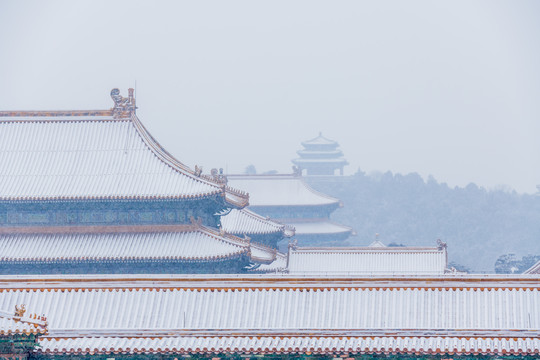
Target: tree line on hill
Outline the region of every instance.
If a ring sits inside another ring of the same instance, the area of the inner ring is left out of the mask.
[[[403,175],[390,172],[367,174],[359,170],[354,176],[305,177],[306,181],[316,190],[340,199],[345,205],[332,214],[332,219],[353,228],[357,234],[347,240],[347,245],[367,245],[372,242],[376,233],[380,234],[380,240],[385,243],[404,244],[408,246],[435,246],[437,238],[448,243],[449,261],[456,269],[477,272],[521,273],[540,259],[540,196],[517,193],[507,188],[488,190],[471,183],[465,187],[451,187],[430,177],[426,181],[417,173]]]

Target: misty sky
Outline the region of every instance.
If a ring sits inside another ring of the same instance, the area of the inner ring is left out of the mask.
[[[349,163],[346,174],[362,171],[417,172],[453,186],[474,182],[489,189],[504,184],[523,192],[533,193],[540,181],[540,1],[197,1],[185,2],[87,1],[0,1],[0,110],[69,109],[102,109],[112,107],[109,91],[118,86],[127,97],[127,88],[137,86],[138,115],[159,142],[188,166],[202,165],[206,173],[213,167],[223,167],[230,173],[242,172],[247,165],[254,164],[259,172],[273,169],[288,173],[301,142],[320,133],[339,142]]]

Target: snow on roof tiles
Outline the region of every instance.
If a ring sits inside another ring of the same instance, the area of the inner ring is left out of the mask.
[[[11,313],[6,311],[0,311],[0,335],[4,336],[16,334],[43,334],[47,332],[47,325],[46,318],[33,314],[25,316],[24,314],[17,314],[15,311]]]
[[[291,221],[287,221],[287,225],[288,224],[296,229],[295,233],[298,235],[320,235],[329,234],[350,233],[352,232],[352,228],[338,224],[329,220],[324,220],[298,221],[293,221],[297,219],[291,219]]]
[[[278,253],[277,251],[275,260],[272,263],[268,264],[261,264],[260,266],[253,270],[253,272],[258,273],[277,273],[286,272],[287,268],[287,255],[279,252]]]
[[[229,175],[228,179],[231,186],[248,192],[250,196],[250,206],[311,206],[339,204],[339,200],[317,192],[307,185],[301,177],[289,175]]]
[[[304,146],[315,145],[327,145],[336,146],[339,144],[335,141],[327,138],[323,136],[322,137],[322,133],[318,133],[320,134],[316,137],[312,139],[302,142],[303,147]]]
[[[322,248],[298,247],[292,246],[289,251],[289,263],[288,268],[290,274],[340,273],[347,274],[394,274],[441,275],[445,273],[447,266],[447,259],[446,248],[381,247],[366,247]]]
[[[36,261],[41,262],[66,261],[85,261],[130,260],[180,260],[187,261],[210,260],[234,257],[249,252],[249,244],[239,238],[228,236],[221,236],[207,227],[181,226],[159,226],[104,227],[86,228],[79,231],[75,228],[68,232],[52,232],[44,233],[37,229],[31,228],[32,232],[23,233],[19,231],[11,234],[0,234],[0,262]]]
[[[227,215],[221,216],[221,223],[222,227],[227,233],[236,234],[261,234],[284,233],[284,235],[291,236],[287,230],[286,232],[286,226],[276,222],[268,218],[265,218],[247,209],[240,209],[242,210],[232,209]]]
[[[417,355],[448,354],[459,354],[463,355],[476,354],[488,355],[519,354],[537,355],[540,351],[540,338],[532,337],[499,338],[470,336],[464,337],[431,336],[401,337],[396,336],[330,337],[274,336],[259,337],[235,336],[184,336],[180,337],[161,337],[157,338],[143,337],[120,337],[44,338],[40,343],[39,353],[77,355],[113,353],[140,354],[170,354],[174,353],[189,354],[218,354],[222,353],[243,354],[328,354],[350,353],[357,354],[412,354]]]
[[[444,352],[446,348],[458,353],[512,351],[523,352],[540,350],[535,339],[540,338],[540,284],[537,277],[471,276],[402,278],[398,277],[374,278],[329,277],[311,278],[279,275],[249,276],[139,276],[103,276],[99,277],[67,276],[63,278],[41,276],[4,278],[0,280],[0,308],[9,309],[22,302],[39,313],[47,313],[49,319],[48,334],[42,341],[45,351],[85,352],[87,348],[103,352],[117,352],[128,348],[148,351],[167,352],[167,346],[175,346],[174,352],[208,352],[231,343],[271,352],[294,351],[305,352],[314,350],[309,344],[319,344],[320,352],[360,351],[371,352],[390,351],[389,344],[396,351]]]
[[[0,112],[0,177],[2,184],[0,188],[0,200],[115,199],[195,198],[223,194],[227,200],[240,207],[247,205],[247,195],[213,181],[207,176],[199,176],[163,149],[148,132],[133,113],[127,117],[116,118],[113,111],[99,111],[19,112]]]

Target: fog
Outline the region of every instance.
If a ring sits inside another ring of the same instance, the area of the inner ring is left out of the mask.
[[[241,173],[251,163],[260,171],[275,170],[288,173],[301,142],[321,133],[339,142],[349,163],[346,174],[362,171],[417,172],[453,186],[464,186],[471,182],[490,189],[504,184],[521,192],[534,193],[540,181],[540,40],[540,2],[534,1],[268,1],[264,2],[244,1],[140,2],[132,1],[0,1],[0,110],[79,109],[111,108],[110,89],[118,86],[126,97],[128,87],[136,87],[138,115],[160,144],[189,166],[222,167],[229,173]]]

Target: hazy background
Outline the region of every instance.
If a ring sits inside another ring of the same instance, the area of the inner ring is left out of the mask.
[[[504,184],[523,192],[533,193],[540,180],[540,1],[289,1],[202,1],[180,2],[92,1],[0,1],[0,110],[43,109],[100,109],[112,107],[109,90],[118,86],[126,97],[128,88],[137,85],[138,116],[162,145],[187,165],[202,165],[206,173],[213,167],[224,167],[229,172],[242,172],[247,165],[254,164],[259,171],[276,170],[288,173],[301,141],[317,136],[318,132],[338,141],[350,164],[346,173],[354,173],[359,167],[366,171],[417,172],[455,186],[474,182],[489,189]]]

